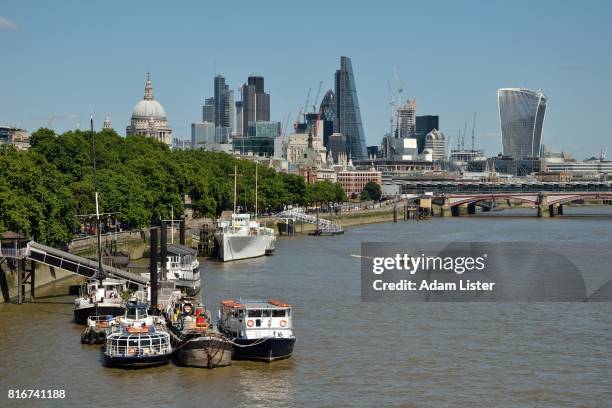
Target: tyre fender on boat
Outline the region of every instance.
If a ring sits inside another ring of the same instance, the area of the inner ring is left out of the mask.
[[[254,323],[254,321],[252,320],[247,320],[247,326],[249,327],[253,327]]]
[[[281,320],[280,322],[280,326],[282,327],[286,327],[287,325],[287,321],[285,320]]]

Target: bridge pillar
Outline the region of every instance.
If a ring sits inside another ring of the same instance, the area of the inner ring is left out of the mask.
[[[563,204],[559,204],[558,209],[558,215],[563,215]]]
[[[469,203],[467,206],[467,213],[471,215],[477,214],[476,213],[476,204],[474,203]]]
[[[549,211],[549,207],[547,203],[547,198],[544,194],[540,193],[538,197],[537,212],[537,217],[541,218],[547,215]]]
[[[461,204],[454,206],[451,207],[451,212],[452,216],[460,216],[467,215],[468,213],[468,205],[466,202],[465,204]]]
[[[548,208],[548,212],[550,217],[554,217],[555,215],[555,206],[553,205],[549,205]]]

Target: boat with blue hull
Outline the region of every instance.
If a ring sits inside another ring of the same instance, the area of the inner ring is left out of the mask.
[[[234,343],[233,359],[252,360],[270,362],[282,359],[289,358],[292,354],[296,339],[293,333],[292,322],[292,308],[290,304],[277,300],[251,300],[247,301],[237,300],[225,300],[220,303],[219,315],[217,324],[220,332],[229,338]]]

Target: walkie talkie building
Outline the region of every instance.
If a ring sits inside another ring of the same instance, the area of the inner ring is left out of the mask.
[[[500,115],[503,155],[510,156],[517,160],[529,157],[538,157],[540,152],[541,138],[547,101],[547,97],[540,91],[535,91],[519,88],[502,88],[497,91]]]

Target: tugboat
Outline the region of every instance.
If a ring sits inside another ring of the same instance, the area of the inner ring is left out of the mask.
[[[255,212],[255,220],[251,221],[249,214],[238,214],[236,201],[237,197],[237,167],[235,167],[234,176],[234,207],[230,220],[219,220],[218,225],[218,230],[214,235],[219,247],[219,257],[223,262],[257,257],[272,254],[275,249],[276,238],[274,229],[261,226],[257,219],[257,167],[256,165]]]
[[[211,324],[210,315],[203,305],[198,304],[194,299],[184,298],[168,306],[166,315],[169,331],[173,342],[174,352],[174,360],[178,365],[195,367],[212,368],[227,366],[231,365],[232,351],[232,343]]]
[[[91,316],[107,315],[118,316],[122,315],[125,309],[123,304],[122,295],[127,283],[123,280],[108,278],[100,280],[92,280],[81,285],[79,298],[75,299],[74,312],[74,319],[75,323],[83,325],[87,324],[87,319]]]
[[[165,320],[161,317],[148,315],[146,303],[131,303],[126,306],[125,316],[116,320],[106,338],[106,342],[103,351],[104,364],[108,367],[139,368],[168,364],[172,355],[172,348],[169,334],[165,329]]]
[[[218,325],[220,332],[231,339],[234,344],[233,359],[257,360],[269,362],[291,357],[296,338],[293,334],[292,326],[291,305],[278,300],[270,300],[266,301],[260,300],[245,301],[237,300],[224,300],[220,304]]]

